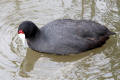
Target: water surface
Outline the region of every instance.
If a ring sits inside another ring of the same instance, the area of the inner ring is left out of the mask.
[[[120,1],[118,0],[0,0],[0,54],[0,80],[120,80],[120,26]],[[93,20],[104,25],[112,31],[116,32],[117,34],[113,36],[110,37],[110,38],[105,45],[100,48],[81,53],[81,54],[63,56],[61,55],[54,55],[56,54],[51,55],[43,53],[39,53],[32,50],[28,48],[23,47],[22,43],[18,37],[17,33],[17,29],[19,25],[22,21],[29,20],[35,22],[37,26],[41,27],[51,21],[55,20],[56,19],[77,19],[75,20],[84,19],[88,19]]]

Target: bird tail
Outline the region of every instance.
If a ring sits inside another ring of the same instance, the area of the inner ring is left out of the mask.
[[[110,31],[109,30],[108,35],[115,35],[117,33]]]

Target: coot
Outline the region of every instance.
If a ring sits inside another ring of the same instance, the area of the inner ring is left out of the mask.
[[[90,20],[80,20],[64,19],[61,19],[50,22],[41,28],[39,29],[33,22],[29,21],[25,21],[20,24],[18,30],[18,34],[20,35],[24,35],[25,33],[25,37],[27,41],[28,46],[32,49],[39,52],[51,53],[62,54],[79,53],[85,51],[102,46],[106,41],[109,37],[109,36],[114,34],[114,32],[109,31],[106,27],[100,24]]]

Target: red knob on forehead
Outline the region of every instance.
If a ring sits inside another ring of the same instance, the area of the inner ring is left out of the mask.
[[[19,30],[18,33],[19,34],[24,34],[23,30]]]

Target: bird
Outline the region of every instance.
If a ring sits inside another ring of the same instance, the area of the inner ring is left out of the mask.
[[[18,30],[18,35],[21,36],[21,37],[24,43],[24,40],[26,40],[29,47],[30,48],[38,52],[46,53],[53,54],[51,53],[60,54],[74,54],[83,52],[96,48],[100,47],[109,39],[110,35],[114,35],[116,33],[111,31],[106,27],[96,22],[91,20],[82,20],[64,19],[58,19],[53,21],[52,21],[40,28],[38,28],[36,24],[31,21],[24,21],[19,25]]]

